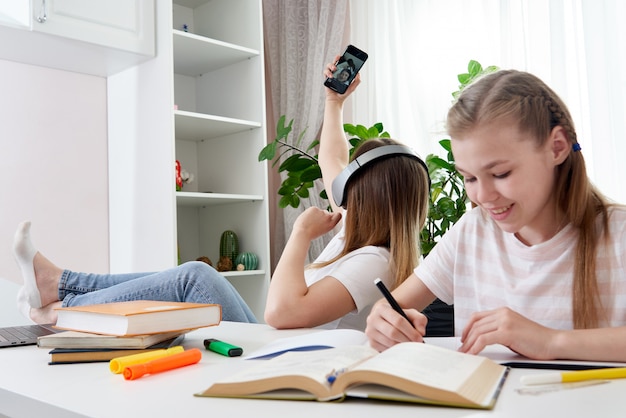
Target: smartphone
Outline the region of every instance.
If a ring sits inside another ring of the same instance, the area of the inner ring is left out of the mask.
[[[337,68],[334,72],[332,77],[327,78],[324,83],[325,86],[341,94],[345,93],[345,92],[354,79],[356,75],[368,58],[368,54],[352,45],[348,45],[345,51],[336,63]]]

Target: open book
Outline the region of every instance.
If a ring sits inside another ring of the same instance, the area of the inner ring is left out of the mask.
[[[307,400],[328,401],[354,397],[381,399],[403,402],[412,402],[472,408],[492,409],[508,372],[507,368],[484,357],[466,354],[428,344],[408,342],[396,345],[381,353],[365,345],[345,346],[310,352],[290,352],[266,361],[258,362],[245,370],[217,382],[195,396]]]

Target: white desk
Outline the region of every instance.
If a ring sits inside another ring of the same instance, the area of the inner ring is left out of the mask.
[[[198,364],[129,381],[108,371],[108,363],[77,364],[48,366],[49,350],[32,347],[0,349],[0,416],[21,417],[45,416],[49,418],[85,416],[96,417],[140,417],[195,416],[272,418],[294,416],[301,418],[330,416],[349,417],[504,417],[508,418],[523,417],[623,417],[626,392],[626,379],[617,380],[604,384],[535,395],[521,395],[515,389],[522,387],[518,380],[521,375],[543,371],[512,369],[494,410],[482,411],[352,399],[339,403],[206,398],[194,397],[194,393],[204,390],[215,380],[251,363],[241,358],[228,358],[203,349],[203,338],[215,338],[239,345],[248,353],[275,339],[307,333],[309,330],[275,330],[267,326],[224,322],[217,327],[201,329],[188,334],[183,345],[187,348],[201,348],[204,357]]]

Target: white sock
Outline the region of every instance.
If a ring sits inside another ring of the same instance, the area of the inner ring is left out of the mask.
[[[31,322],[35,324],[30,315],[31,308],[28,302],[26,297],[25,288],[21,287],[18,292],[17,297],[17,305],[19,312]]]
[[[33,260],[37,252],[32,243],[30,237],[30,221],[25,221],[19,225],[14,237],[14,255],[22,273],[24,282],[23,287],[20,291],[24,300],[33,308],[42,308],[41,299],[39,290],[36,281]]]

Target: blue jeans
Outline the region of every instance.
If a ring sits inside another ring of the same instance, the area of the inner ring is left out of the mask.
[[[194,261],[161,272],[151,273],[105,274],[79,273],[67,270],[63,271],[59,286],[59,298],[62,302],[62,306],[79,306],[83,305],[135,300],[150,300],[205,303],[214,303],[222,305],[222,319],[226,321],[245,322],[257,322],[256,318],[241,296],[227,279],[206,263]]]

